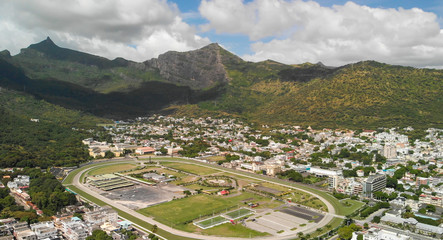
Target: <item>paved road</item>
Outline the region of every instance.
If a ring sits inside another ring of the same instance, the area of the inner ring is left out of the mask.
[[[151,218],[141,214],[99,194],[86,186],[80,182],[80,177],[83,173],[88,171],[95,166],[91,165],[90,167],[85,169],[81,171],[76,174],[73,181],[73,185],[90,195],[104,202],[109,205],[124,211],[141,220],[153,225],[157,225],[158,227],[175,235],[198,239],[230,240],[244,240],[244,238],[220,237],[208,236],[204,236],[175,229],[156,221]],[[326,204],[330,212],[326,214],[324,218],[316,225],[315,225],[310,229],[303,229],[303,233],[308,233],[314,231],[318,228],[322,227],[328,224],[332,219],[335,215],[335,211],[333,207],[330,203],[320,196],[311,192],[291,186],[266,180],[266,179],[259,178],[235,172],[225,170],[201,164],[196,161],[194,164],[219,170],[242,176],[272,183],[292,188],[309,193],[318,198]],[[296,237],[299,231],[295,230],[292,234],[284,236],[257,237],[253,239],[267,239],[265,240],[273,239],[277,240],[292,239]],[[112,161],[106,161],[111,164],[118,162],[128,162],[128,160],[116,160]],[[175,161],[173,160],[166,160],[169,161]]]

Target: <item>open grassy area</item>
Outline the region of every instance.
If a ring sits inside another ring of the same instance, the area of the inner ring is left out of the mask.
[[[282,192],[286,192],[292,190],[291,188],[283,186],[270,183],[266,182],[261,182],[260,185],[265,187],[274,189]]]
[[[194,174],[199,175],[206,175],[213,174],[219,172],[218,170],[213,169],[201,166],[191,164],[172,162],[164,162],[166,163],[161,163],[165,166],[170,167],[175,169],[180,170]]]
[[[254,213],[254,212],[248,209],[244,208],[241,208],[224,214],[232,219],[236,219],[250,214]]]
[[[126,164],[115,164],[104,166],[97,167],[93,169],[88,173],[90,176],[95,175],[100,175],[104,174],[117,172],[131,170],[131,169],[135,169],[137,166],[134,164],[124,163]]]
[[[348,199],[344,199],[339,202],[343,205],[342,206],[344,215],[348,215],[351,214],[360,208],[364,205],[366,204],[364,203],[356,200]]]
[[[212,162],[216,162],[221,161],[226,159],[225,156],[212,156],[204,158],[206,160]]]
[[[210,187],[204,186],[197,184],[193,184],[191,185],[183,186],[189,189],[194,190],[198,189],[207,190],[212,191],[210,190],[217,191],[220,189],[223,189],[223,187]]]
[[[215,216],[217,217],[212,217],[208,219],[201,221],[195,224],[204,228],[207,228],[214,225],[224,222],[228,221],[229,220],[221,216]]]
[[[269,201],[271,200],[252,193],[244,192],[242,194],[235,196],[228,196],[208,195],[200,194],[164,203],[139,210],[140,213],[154,217],[154,219],[168,225],[172,224],[174,226],[179,229],[183,229],[183,225],[200,217],[209,216],[213,214],[222,213],[245,205],[242,201],[246,200],[255,202],[264,201]]]
[[[321,190],[315,189],[305,185],[299,184],[294,182],[290,182],[283,180],[275,178],[267,178],[264,176],[262,176],[268,180],[268,181],[278,183],[296,187],[319,195],[327,200],[333,206],[336,213],[336,214],[341,215],[346,215],[347,210],[346,209],[339,201],[339,200],[332,196],[331,194]],[[245,175],[253,177],[257,177],[257,175],[253,173],[244,172],[240,172],[235,170],[224,168],[220,166],[215,165],[211,165],[203,163],[197,163],[200,165],[207,165],[210,167],[219,169],[227,172],[236,173],[240,173],[243,175]],[[177,161],[184,162],[188,162],[195,163],[194,161],[183,159],[181,159]]]
[[[208,229],[203,230],[201,233],[205,235],[211,235],[229,237],[240,237],[244,238],[264,236],[268,236],[271,234],[264,232],[259,232],[246,227],[240,224],[233,224],[229,222],[229,223],[222,224]]]
[[[320,236],[326,233],[335,228],[339,227],[343,221],[343,219],[334,217],[327,225],[322,228],[317,229],[317,231],[312,232],[308,235],[311,236],[308,238],[313,239],[316,238],[314,237]],[[299,237],[298,239],[300,239]],[[318,231],[319,230],[321,231]],[[306,235],[305,236],[306,238]]]

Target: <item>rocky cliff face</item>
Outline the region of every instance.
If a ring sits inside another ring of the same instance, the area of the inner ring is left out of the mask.
[[[158,69],[161,76],[171,83],[188,86],[194,89],[203,89],[211,87],[219,83],[225,83],[229,80],[223,64],[221,51],[223,49],[217,44],[211,44],[203,48],[197,50],[186,52],[176,52],[172,51],[161,55],[158,58],[149,60],[144,62],[147,68],[154,69]]]

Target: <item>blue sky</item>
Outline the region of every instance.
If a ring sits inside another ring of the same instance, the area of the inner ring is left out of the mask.
[[[403,8],[408,9],[415,8],[419,8],[429,12],[432,12],[439,17],[440,26],[443,26],[443,0],[425,0],[421,1],[413,0],[355,0],[351,2],[375,8]],[[208,37],[213,42],[217,42],[222,44],[239,55],[249,54],[253,53],[249,47],[251,43],[247,36],[239,34],[217,34],[213,31],[199,33],[201,36]],[[175,0],[169,2],[174,2],[178,7],[184,16],[192,14],[193,17],[188,18],[184,17],[184,21],[193,25],[198,25],[206,23],[208,21],[200,16],[199,15],[199,7],[202,0]],[[348,0],[316,0],[316,2],[325,7],[331,7],[334,5],[342,5],[350,1]],[[246,0],[245,3],[252,2],[251,0]]]
[[[344,1],[318,0],[307,1],[299,0],[105,0],[97,1],[81,0],[77,1],[49,0],[30,1],[26,0],[0,1],[0,34],[7,37],[0,38],[0,50],[7,49],[13,54],[19,53],[20,49],[42,40],[49,36],[57,45],[106,57],[110,59],[120,57],[139,62],[154,58],[167,51],[188,51],[200,48],[213,42],[217,42],[230,51],[247,61],[261,61],[269,59],[288,64],[297,64],[307,62],[322,62],[327,65],[338,66],[364,60],[374,60],[391,64],[419,67],[443,68],[443,1],[438,0],[367,0]]]

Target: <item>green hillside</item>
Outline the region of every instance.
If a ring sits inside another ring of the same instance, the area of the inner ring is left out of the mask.
[[[137,63],[119,58],[112,60],[64,48],[58,47],[49,38],[22,50],[17,56],[12,56],[6,51],[0,52],[0,86],[28,93],[34,97],[65,108],[113,119],[131,118],[157,112],[193,116],[214,115],[223,116],[227,115],[238,116],[248,120],[272,124],[282,123],[320,127],[370,128],[378,127],[409,126],[422,128],[433,127],[443,127],[443,70],[437,70],[395,66],[369,61],[333,68],[318,64],[285,65],[271,60],[255,63],[245,61],[215,44],[211,44],[203,48],[187,52],[168,52],[148,61]]]
[[[140,87],[143,82],[152,81],[164,81],[157,71],[153,70],[146,70],[143,64],[133,62],[120,58],[111,61],[105,58],[64,48],[58,47],[49,37],[40,43],[30,45],[28,48],[22,49],[19,54],[8,59],[14,65],[22,69],[27,76],[33,79],[55,79],[75,84],[102,93],[107,93],[115,91],[124,92]]]
[[[421,128],[432,127],[443,127],[443,70],[417,69],[410,67],[395,66],[369,61],[350,65],[335,69],[328,69],[314,65],[303,65],[290,68],[269,61],[260,63],[245,63],[245,67],[241,70],[236,69],[228,70],[231,80],[226,94],[214,101],[199,103],[200,108],[208,110],[240,114],[253,121],[278,124],[283,123],[321,127],[342,127],[359,128],[401,126],[412,126]],[[312,73],[308,80],[299,76],[296,71]],[[286,78],[281,73],[289,73]]]

